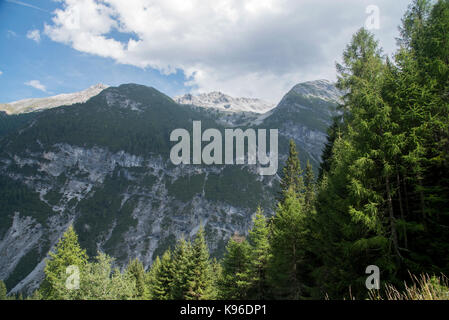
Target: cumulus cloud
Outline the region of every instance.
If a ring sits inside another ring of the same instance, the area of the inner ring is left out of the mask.
[[[334,65],[354,32],[365,24],[366,17],[366,6],[375,4],[380,8],[380,30],[375,32],[382,39],[394,39],[401,15],[409,1],[365,0],[348,0],[344,1],[326,0],[227,0],[204,1],[200,0],[166,0],[162,1],[142,0],[127,1],[115,0],[62,0],[62,7],[54,11],[51,23],[44,25],[44,31],[52,40],[69,45],[79,51],[113,59],[119,63],[132,65],[143,68],[154,68],[166,74],[182,70],[187,78],[186,85],[192,86],[198,91],[220,90],[233,95],[260,97],[272,101],[277,101],[291,87],[298,82],[320,78],[335,79]],[[394,46],[394,40],[385,43],[388,50]]]
[[[46,87],[42,84],[41,84],[39,80],[33,80],[23,83],[28,86],[30,86],[41,91],[46,92],[47,92]]]
[[[27,33],[27,38],[32,40],[38,43],[39,43],[41,39],[40,36],[40,31],[36,29],[34,30],[29,30]]]

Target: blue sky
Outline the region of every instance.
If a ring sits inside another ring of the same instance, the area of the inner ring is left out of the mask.
[[[66,45],[53,41],[46,36],[41,34],[39,43],[26,37],[29,30],[42,29],[44,22],[51,22],[51,12],[62,4],[51,1],[31,1],[25,2],[42,8],[44,11],[10,2],[0,0],[0,72],[0,103],[10,102],[22,99],[36,97],[44,97],[55,94],[79,91],[97,83],[104,83],[110,85],[119,85],[123,83],[138,83],[152,86],[165,93],[171,95],[182,94],[189,91],[189,87],[184,86],[185,78],[182,71],[169,75],[163,75],[157,70],[150,68],[143,69],[135,66],[116,63],[113,59],[100,57],[77,51]],[[46,87],[46,92],[24,84],[33,80],[37,80]]]
[[[380,11],[380,28],[373,30],[387,53],[393,53],[395,45],[394,40],[401,17],[408,4],[409,0],[340,0],[225,0],[204,1],[198,0],[166,0],[162,1],[138,0],[129,1],[117,0],[21,0],[0,0],[0,103],[35,97],[40,97],[82,90],[97,83],[116,85],[133,82],[152,86],[171,96],[191,92],[221,91],[236,96],[259,97],[276,103],[295,83],[322,78],[335,80],[335,64],[354,32],[366,23],[368,6],[374,4]]]

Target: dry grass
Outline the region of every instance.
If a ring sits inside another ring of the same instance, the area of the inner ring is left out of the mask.
[[[444,275],[439,277],[422,274],[419,276],[411,275],[412,282],[410,286],[405,285],[405,290],[401,292],[392,285],[386,285],[382,293],[382,296],[378,290],[370,292],[369,297],[370,300],[449,300],[449,279]]]

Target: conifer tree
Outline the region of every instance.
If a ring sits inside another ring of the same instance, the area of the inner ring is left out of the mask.
[[[305,206],[306,212],[311,213],[313,208],[315,193],[315,177],[312,166],[311,165],[309,161],[307,161],[305,172],[304,180],[305,184],[305,192],[304,196]]]
[[[220,285],[220,298],[227,300],[243,300],[248,299],[249,290],[251,285],[250,272],[250,266],[251,262],[250,251],[251,249],[248,243],[245,239],[231,237],[226,247],[226,251],[222,263],[222,276],[219,283]]]
[[[80,277],[82,277],[84,269],[87,263],[88,258],[85,250],[81,248],[78,242],[78,237],[71,225],[69,227],[62,237],[56,245],[54,250],[49,253],[50,258],[46,260],[45,273],[45,277],[40,289],[42,296],[46,299],[61,299],[67,289],[65,289],[65,283],[69,275],[67,273],[67,268],[74,265],[80,272]]]
[[[149,297],[149,299],[154,300],[156,299],[153,297],[154,291],[154,287],[156,283],[156,276],[160,269],[161,260],[160,259],[158,255],[154,260],[150,268],[146,273],[145,278],[146,286],[148,291]]]
[[[170,250],[167,250],[163,255],[161,259],[154,264],[154,276],[153,281],[151,287],[151,298],[155,300],[169,300],[173,298],[171,296],[174,278],[174,268]]]
[[[188,291],[189,287],[189,282],[192,278],[192,263],[191,258],[192,254],[192,250],[190,242],[187,242],[185,239],[181,238],[177,243],[172,256],[174,268],[174,276],[172,290],[171,295],[173,299],[178,300],[184,300]]]
[[[145,299],[145,300],[149,298],[149,294],[145,279],[145,272],[143,264],[142,264],[137,258],[129,262],[128,266],[126,271],[131,278],[135,283],[136,290],[135,297],[137,299]]]
[[[136,298],[136,283],[133,275],[127,272],[121,273],[118,268],[113,268],[112,266],[114,259],[103,253],[98,253],[95,261],[87,263],[84,269],[84,273],[80,283],[80,288],[77,290],[70,290],[68,293],[63,299],[102,300],[130,300]]]
[[[201,225],[195,237],[192,248],[191,263],[192,267],[191,271],[192,273],[192,277],[188,282],[188,291],[186,295],[186,300],[203,300],[214,299],[216,291],[214,287],[214,281],[209,257],[209,253],[204,234],[204,229]]]
[[[7,298],[7,289],[5,284],[1,279],[0,282],[0,300],[6,300]]]
[[[306,214],[304,208],[304,201],[303,197],[298,197],[293,188],[290,188],[283,203],[279,203],[273,221],[271,238],[270,238],[272,258],[270,264],[270,278],[276,297],[284,299],[298,299],[305,295],[303,281],[304,276],[301,266],[305,257],[305,241],[308,230],[305,227]]]
[[[304,184],[302,176],[302,171],[298,154],[294,140],[290,140],[289,145],[289,154],[285,166],[283,167],[282,176],[280,183],[280,190],[279,201],[283,202],[289,189],[292,188],[295,193],[299,196],[300,194],[304,192]]]
[[[271,259],[269,237],[270,231],[267,218],[264,215],[261,208],[259,207],[253,219],[253,226],[249,232],[248,241],[251,247],[250,258],[250,276],[251,286],[249,292],[249,298],[259,300],[268,299],[270,295],[269,291],[268,270],[268,264]]]

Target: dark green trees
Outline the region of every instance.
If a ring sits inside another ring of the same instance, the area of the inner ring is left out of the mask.
[[[253,226],[249,231],[248,240],[241,236],[235,236],[230,239],[227,246],[225,255],[222,262],[222,276],[219,282],[220,297],[224,299],[252,299],[261,300],[271,298],[271,290],[269,282],[269,278],[268,264],[271,258],[269,239],[270,232],[267,218],[263,214],[260,207],[253,218]]]
[[[191,264],[191,276],[187,283],[188,289],[186,296],[186,300],[201,300],[214,299],[216,296],[216,289],[214,286],[215,282],[211,264],[209,257],[209,253],[204,234],[204,228],[201,226],[192,245]]]
[[[214,299],[217,295],[217,291],[216,284],[218,275],[214,272],[218,272],[209,258],[209,252],[204,235],[204,228],[201,226],[195,237],[193,244],[182,239],[178,241],[174,251],[167,250],[161,258],[157,257],[147,275],[147,285],[149,286],[150,298],[156,300],[195,300]]]
[[[130,277],[132,279],[135,281],[136,293],[136,299],[140,299],[144,300],[149,298],[149,293],[148,288],[145,281],[146,275],[145,277],[145,272],[143,264],[137,259],[134,259],[129,263],[126,271]]]
[[[232,237],[229,241],[226,248],[226,252],[222,262],[222,276],[219,282],[220,296],[221,299],[238,300],[244,300],[249,298],[249,289],[251,285],[251,272],[250,268],[251,262],[251,249],[246,239],[236,237]]]
[[[448,126],[449,122],[448,77],[448,59],[449,1],[437,1],[433,6],[431,1],[414,0],[404,17],[399,41],[400,47],[394,61],[384,58],[373,36],[363,29],[357,33],[343,55],[343,65],[338,65],[339,77],[338,86],[346,92],[342,108],[344,112],[338,135],[332,134],[322,171],[322,178],[315,204],[317,208],[316,225],[317,240],[321,267],[317,268],[317,282],[322,291],[336,297],[342,297],[351,285],[353,295],[365,296],[364,279],[364,268],[370,264],[380,266],[382,280],[400,284],[408,277],[408,272],[448,272],[447,244],[449,220],[448,215]]]
[[[293,191],[298,194],[302,193],[304,188],[304,184],[300,162],[294,141],[290,139],[289,146],[289,154],[285,165],[282,171],[282,177],[280,183],[280,189],[281,189],[278,201],[283,202],[286,197],[286,194],[290,188],[293,188]]]

